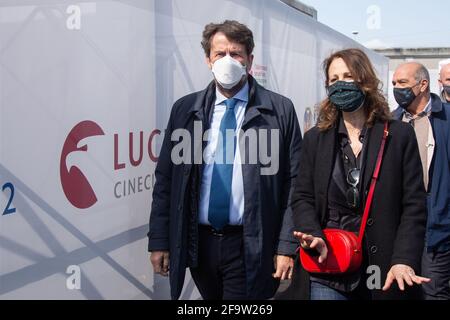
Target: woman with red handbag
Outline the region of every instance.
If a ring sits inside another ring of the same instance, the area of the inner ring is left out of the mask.
[[[391,119],[388,104],[381,90],[381,84],[370,61],[364,52],[358,49],[348,49],[332,54],[324,63],[324,67],[328,97],[321,105],[317,126],[306,133],[304,137],[300,162],[300,170],[292,197],[293,218],[297,230],[293,235],[300,241],[299,260],[295,277],[303,298],[318,300],[385,299],[420,298],[419,285],[430,280],[420,276],[420,259],[424,244],[424,235],[426,219],[426,198],[422,177],[422,168],[415,133],[411,126]]]

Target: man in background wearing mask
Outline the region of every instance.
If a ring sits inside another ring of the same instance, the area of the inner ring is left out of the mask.
[[[450,60],[447,64],[443,65],[440,71],[439,85],[441,90],[441,97],[442,101],[446,103],[450,103]]]
[[[450,105],[442,103],[438,95],[430,93],[430,74],[422,64],[411,62],[399,66],[393,75],[394,95],[400,107],[392,113],[396,119],[408,122],[414,127],[417,137],[424,175],[424,182],[428,195],[427,199],[428,211],[427,227],[425,243],[425,250],[422,262],[422,273],[424,277],[431,278],[431,282],[423,284],[425,299],[450,299],[450,160]]]
[[[204,28],[202,44],[206,57],[206,62],[215,78],[205,90],[185,96],[174,104],[169,121],[156,170],[156,180],[148,232],[150,257],[155,273],[167,276],[170,271],[171,299],[178,299],[184,284],[185,269],[189,267],[196,286],[204,299],[268,299],[274,295],[280,281],[292,276],[293,260],[297,244],[294,238],[290,200],[293,182],[297,173],[301,140],[301,133],[293,104],[289,99],[267,90],[258,84],[249,73],[252,65],[254,44],[252,32],[244,25],[235,21],[226,21],[219,24],[209,24]],[[203,155],[201,164],[174,164],[170,157],[175,144],[169,137],[174,130],[185,129],[192,133],[199,122],[202,126],[202,133],[207,130],[208,141],[199,144]],[[225,135],[230,131],[237,134],[236,141],[244,134],[254,132],[258,140],[250,143],[261,147],[261,133],[267,137],[272,130],[279,133],[277,138],[266,142],[271,150],[271,160],[278,163],[274,172],[264,176],[261,170],[268,165],[259,159],[253,163],[249,161],[248,145],[241,150]],[[221,157],[231,155],[231,162]]]

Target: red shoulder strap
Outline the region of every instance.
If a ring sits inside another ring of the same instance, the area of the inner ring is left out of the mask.
[[[358,241],[358,248],[360,251],[365,230],[370,210],[373,199],[375,187],[377,182],[382,162],[384,152],[385,148],[386,140],[389,134],[388,127],[388,122],[386,122],[384,126],[384,132],[376,163],[375,169],[373,174],[369,191],[365,206],[361,224],[359,232]]]

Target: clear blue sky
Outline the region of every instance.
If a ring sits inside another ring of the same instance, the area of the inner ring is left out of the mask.
[[[314,7],[318,12],[318,20],[338,31],[353,38],[363,44],[373,47],[450,47],[450,0],[429,0],[425,1],[411,0],[342,0],[338,1],[326,0],[301,0],[306,4]],[[352,31],[358,31],[359,35],[353,36]]]

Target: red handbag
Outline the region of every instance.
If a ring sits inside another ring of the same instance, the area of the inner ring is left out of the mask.
[[[306,250],[300,247],[300,260],[303,267],[306,271],[311,273],[332,274],[341,274],[355,272],[360,268],[362,261],[362,242],[373,198],[374,192],[380,169],[384,152],[386,140],[388,135],[388,124],[386,121],[384,129],[384,133],[371,183],[363,215],[359,232],[359,236],[352,232],[338,229],[324,229],[325,241],[327,245],[328,251],[327,259],[321,264],[318,262],[319,254],[312,254],[318,252],[314,249]]]

